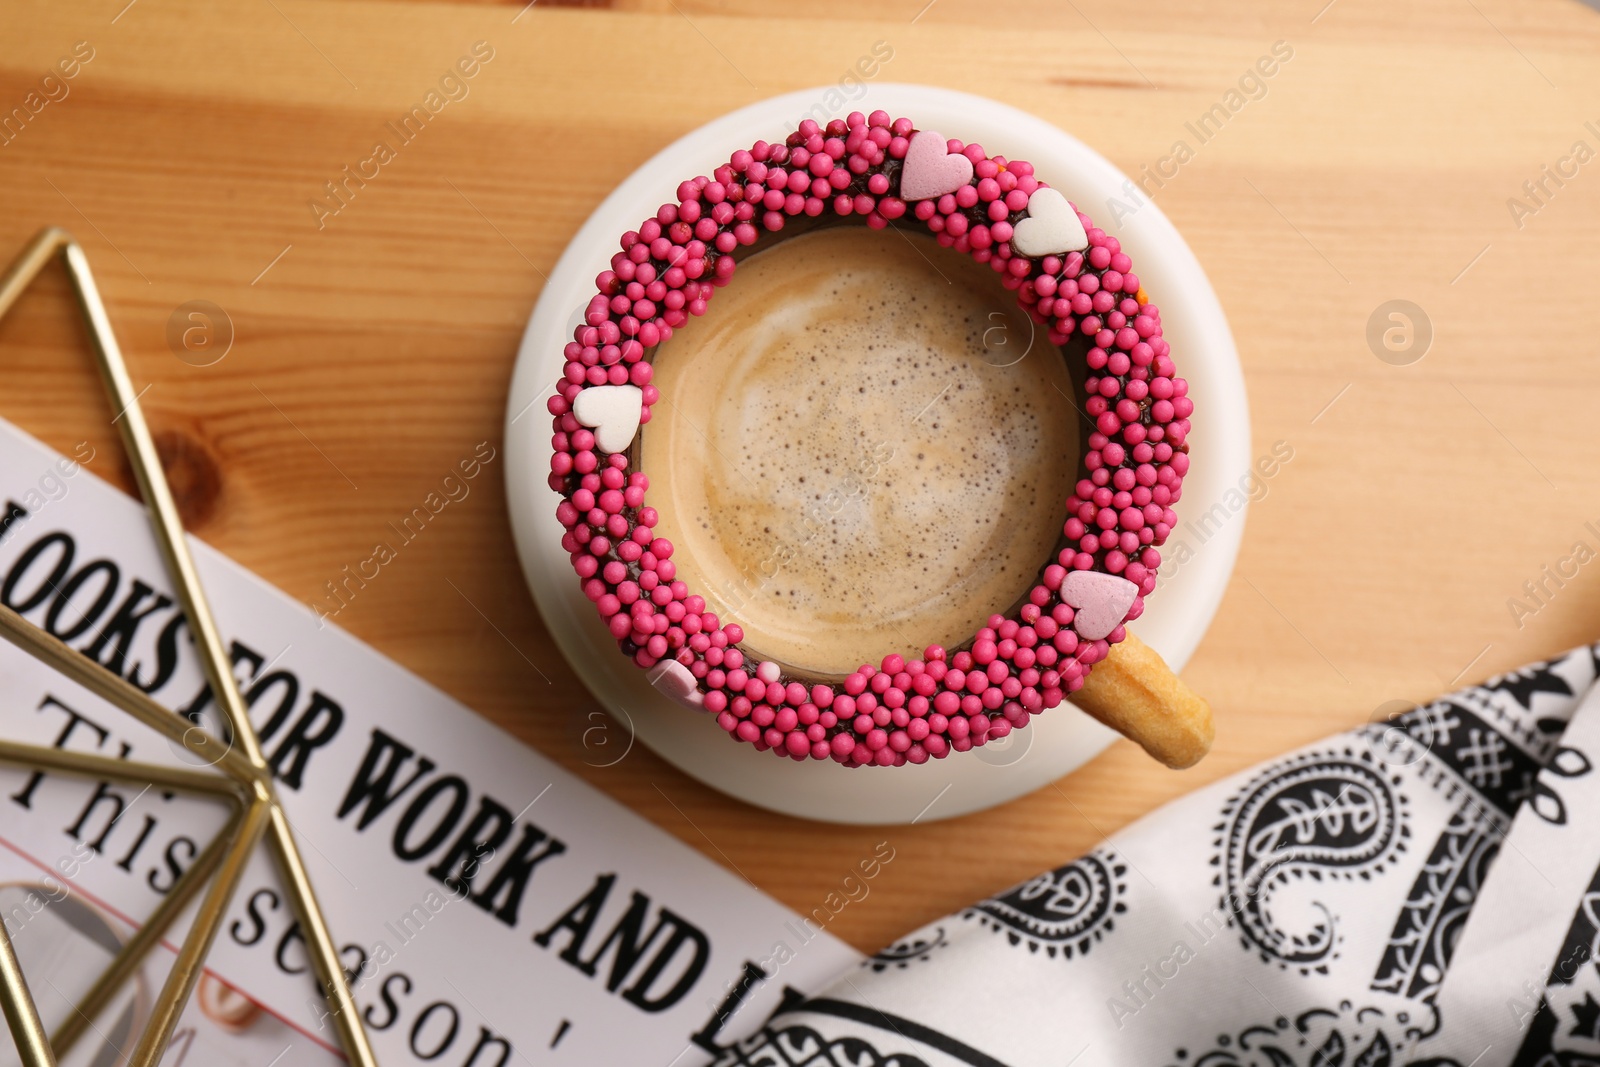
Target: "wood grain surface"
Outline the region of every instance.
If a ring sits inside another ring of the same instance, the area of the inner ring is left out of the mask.
[[[774,93],[837,83],[878,40],[894,49],[876,78],[948,85],[1000,97],[1067,128],[1136,176],[1145,165],[1173,174],[1155,194],[1209,271],[1236,332],[1250,390],[1255,450],[1293,449],[1250,512],[1240,563],[1216,621],[1184,675],[1217,708],[1217,748],[1196,770],[1169,773],[1124,741],[1074,776],[989,813],[912,827],[839,829],[765,814],[707,790],[641,750],[609,769],[587,767],[569,725],[595,708],[544,632],[514,560],[498,464],[339,614],[337,622],[786,904],[808,912],[882,839],[897,857],[831,928],[863,949],[1070,857],[1184,791],[1375,714],[1600,636],[1600,567],[1568,562],[1578,541],[1600,550],[1600,472],[1595,445],[1600,309],[1588,291],[1600,265],[1600,162],[1577,162],[1575,141],[1600,151],[1600,14],[1571,0],[1158,0],[1134,6],[1083,0],[827,0],[778,8],[758,0],[646,0],[580,10],[518,5],[276,0],[8,0],[0,9],[0,115],[10,114],[81,40],[94,52],[54,100],[0,142],[0,258],[48,223],[68,226],[85,244],[199,535],[307,604],[482,441],[499,444],[513,351],[544,277],[579,224],[614,184],[667,142],[724,111]],[[63,451],[86,439],[98,447],[97,474],[128,484],[62,276],[55,269],[0,328],[0,412]],[[333,216],[308,207],[479,40],[494,50],[467,87]],[[224,309],[236,338],[220,363],[194,367],[167,340],[175,309],[200,299]],[[1422,308],[1432,344],[1378,358],[1368,322],[1388,300]],[[1203,143],[1188,130],[1281,40],[1293,51]],[[1193,155],[1162,164],[1182,139]]]

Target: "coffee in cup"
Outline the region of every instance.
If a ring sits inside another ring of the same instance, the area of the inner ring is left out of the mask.
[[[1065,359],[990,269],[919,234],[833,225],[779,241],[740,262],[737,283],[719,291],[694,329],[659,346],[653,361],[662,399],[639,437],[640,461],[660,516],[655,532],[673,542],[678,573],[724,621],[739,623],[748,652],[809,676],[838,677],[893,652],[913,658],[928,644],[960,645],[996,611],[1009,611],[1037,581],[1041,564],[1055,556],[1078,463],[1082,428]]]

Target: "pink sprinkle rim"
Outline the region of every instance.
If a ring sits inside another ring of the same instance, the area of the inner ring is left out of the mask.
[[[830,758],[846,766],[919,764],[1004,737],[1081,687],[1093,665],[1127,634],[1121,622],[1102,639],[1080,639],[1060,590],[1070,571],[1089,570],[1124,578],[1137,588],[1122,623],[1138,618],[1156,582],[1161,546],[1176,523],[1193,405],[1171,361],[1156,306],[1150,303],[1119,244],[1073,205],[1089,241],[1082,251],[1028,259],[1009,244],[1038,182],[1029,163],[987,156],[980,146],[949,139],[945,148],[973,164],[969,182],[939,197],[909,202],[898,198],[903,161],[916,127],[877,110],[820,125],[809,119],[779,145],[759,141],[712,172],[679,184],[676,199],[624,236],[565,351],[565,370],[548,405],[553,425],[550,487],[563,497],[556,511],[575,573],[622,650],[674,699],[707,712],[734,738],[797,760]],[[755,663],[741,651],[742,628],[722,621],[676,575],[671,542],[652,533],[659,516],[644,500],[649,481],[624,452],[606,453],[572,411],[583,389],[631,384],[642,391],[641,426],[659,400],[648,356],[734,276],[734,250],[783,229],[787,217],[830,213],[881,229],[909,214],[926,225],[939,243],[991,266],[1056,346],[1082,335],[1086,368],[1082,409],[1094,421],[1063,527],[1066,543],[1012,617],[997,614],[954,654],[930,645],[919,660],[887,655],[877,667],[865,663],[838,685],[786,674],[772,661]]]

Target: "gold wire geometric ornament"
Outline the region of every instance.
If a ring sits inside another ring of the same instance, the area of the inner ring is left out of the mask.
[[[39,233],[0,278],[0,319],[52,258],[60,254],[87,326],[94,355],[166,568],[200,656],[203,671],[232,737],[226,742],[158,703],[114,673],[0,604],[0,636],[202,760],[217,772],[157,765],[0,740],[0,763],[91,778],[136,782],[224,799],[232,809],[221,833],[207,846],[53,1034],[46,1033],[3,921],[0,925],[0,1005],[24,1067],[55,1067],[189,903],[205,888],[193,922],[127,1063],[131,1067],[153,1067],[163,1056],[192,993],[250,856],[264,837],[305,937],[311,964],[345,1054],[356,1067],[377,1067],[340,961],[242,697],[184,537],[183,526],[106,311],[82,248],[68,232],[52,226]]]

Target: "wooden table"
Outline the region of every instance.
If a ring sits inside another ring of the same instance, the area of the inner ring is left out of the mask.
[[[292,595],[309,603],[480,441],[499,443],[512,355],[545,273],[595,203],[656,149],[718,113],[770,94],[838,81],[879,40],[894,49],[877,78],[944,84],[997,96],[1065,126],[1130,172],[1177,172],[1154,192],[1209,270],[1236,331],[1251,393],[1255,450],[1294,452],[1251,511],[1238,569],[1216,622],[1185,674],[1217,707],[1217,748],[1195,771],[1166,772],[1124,741],[1076,775],[996,811],[917,827],[843,829],[774,817],[712,793],[642,750],[606,771],[587,767],[564,725],[595,705],[552,647],[517,570],[497,468],[339,615],[339,623],[790,906],[808,912],[882,839],[897,858],[831,929],[863,949],[1081,852],[1109,832],[1196,786],[1368,717],[1391,700],[1418,700],[1599,636],[1600,567],[1583,567],[1561,587],[1542,578],[1581,542],[1600,550],[1600,468],[1593,451],[1600,313],[1587,290],[1600,265],[1600,163],[1567,162],[1576,140],[1600,150],[1600,15],[1570,0],[1249,0],[1128,5],[1049,0],[819,1],[806,18],[771,18],[759,0],[625,0],[610,10],[369,2],[149,0],[9,0],[0,11],[0,114],[9,113],[80,40],[94,51],[67,88],[0,147],[0,258],[48,223],[67,225],[86,245],[197,533]],[[0,329],[5,415],[64,451],[86,438],[100,450],[96,473],[129,484],[60,274],[56,269]],[[308,207],[479,40],[494,50],[467,88],[333,215]],[[166,335],[176,308],[196,299],[224,308],[237,336],[225,359],[203,368],[176,359]],[[1376,356],[1368,319],[1395,298],[1425,308],[1432,346]],[[1190,129],[1280,40],[1293,51],[1203,143]],[[1547,165],[1568,174],[1533,201],[1523,187]],[[1163,163],[1182,139],[1193,157]]]

